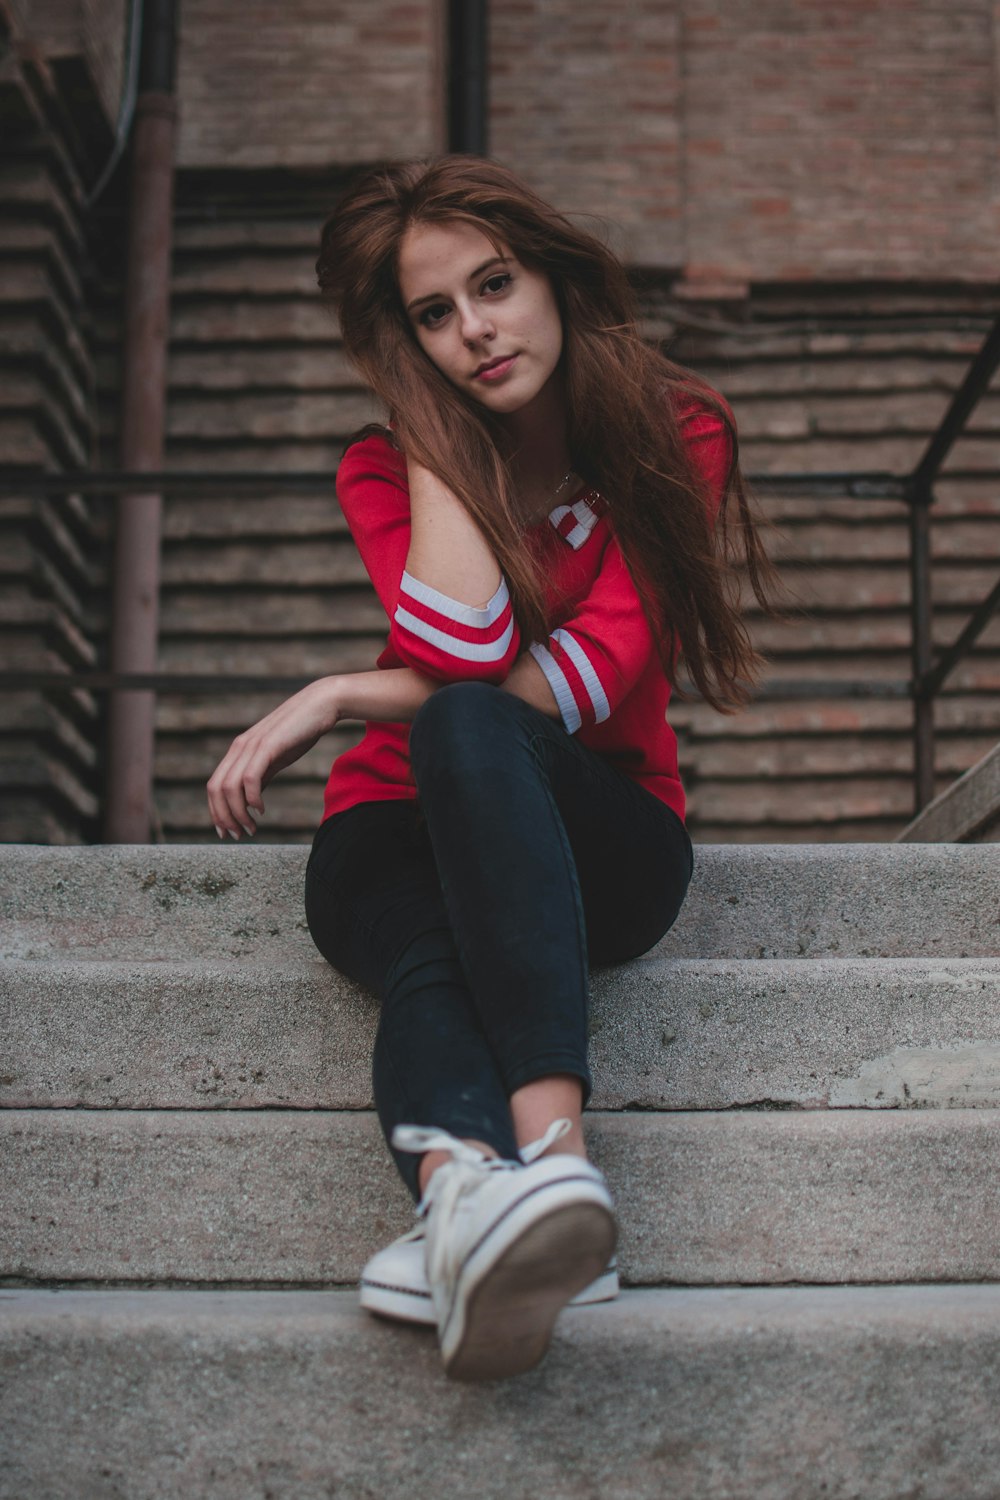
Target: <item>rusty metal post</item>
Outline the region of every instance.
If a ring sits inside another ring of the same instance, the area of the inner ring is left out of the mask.
[[[140,78],[132,144],[122,387],[120,463],[123,470],[137,472],[163,470],[176,115],[174,91],[175,0],[145,0]],[[115,673],[156,671],[159,613],[162,494],[137,492],[121,495],[117,508],[112,605],[111,669]],[[152,811],[155,693],[118,691],[111,695],[109,706],[107,788],[105,838],[109,843],[141,843],[149,840]]]
[[[914,756],[914,815],[918,814],[934,797],[934,703],[926,681],[932,662],[931,538],[931,509],[933,494],[929,485],[915,482],[910,491],[911,635]]]

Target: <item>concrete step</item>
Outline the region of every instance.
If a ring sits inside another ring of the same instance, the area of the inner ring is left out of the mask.
[[[906,843],[929,843],[947,841],[1000,842],[1000,745],[997,745],[930,803],[899,835],[899,841]]]
[[[956,1111],[795,1111],[588,1115],[589,1145],[619,1204],[621,1275],[630,1284],[754,1284],[1000,1280],[1000,1186],[995,1169],[1000,1140],[1000,1110]],[[372,1113],[278,1112],[33,1111],[0,1112],[0,1277],[17,1282],[199,1283],[311,1285],[354,1284],[368,1255],[410,1226],[412,1206],[382,1144]]]
[[[595,1108],[712,1109],[766,1104],[826,1107],[1000,1106],[1000,958],[938,959],[649,959],[594,973],[589,1031]],[[0,960],[0,992],[5,998],[5,1050],[0,1078],[0,1106],[27,1108],[238,1108],[357,1109],[371,1107],[370,1061],[378,1002],[313,955],[277,964]]]
[[[0,1356],[5,1373],[0,1411],[8,1451],[0,1488],[3,1500],[110,1497],[233,1500],[406,1500],[430,1494],[437,1499],[552,1500],[890,1500],[995,1500],[1000,1460],[1000,1287],[983,1285],[900,1288],[796,1288],[633,1291],[607,1306],[564,1312],[548,1357],[534,1373],[501,1384],[457,1385],[442,1377],[433,1334],[371,1319],[348,1292],[2,1292]]]
[[[994,845],[799,845],[699,846],[695,877],[681,918],[656,952],[671,957],[986,956],[1000,952],[1000,915],[996,903],[1000,852]],[[178,955],[272,961],[313,953],[302,912],[302,883],[308,850],[300,846],[207,846],[51,848],[27,845],[7,847],[0,855],[0,916],[4,957],[174,960]]]

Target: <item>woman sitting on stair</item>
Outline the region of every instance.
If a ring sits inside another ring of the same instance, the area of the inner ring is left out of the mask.
[[[376,1107],[396,1163],[418,1206],[416,1228],[370,1260],[362,1275],[362,1304],[391,1317],[436,1323],[445,1370],[456,1379],[490,1379],[525,1372],[543,1357],[562,1306],[616,1295],[614,1207],[602,1174],[588,1161],[580,1117],[592,1090],[587,1058],[588,968],[645,954],[676,920],[693,869],[674,735],[665,718],[680,655],[701,696],[723,711],[745,701],[757,662],[739,615],[736,552],[762,601],[770,577],[738,472],[733,418],[719,395],[641,341],[625,272],[616,257],[495,163],[465,156],[378,168],[348,192],[324,225],[317,277],[339,314],[345,347],[388,414],[349,446],[337,474],[338,499],[391,626],[376,669],[318,680],[237,738],[207,785],[218,834],[252,833],[266,784],[344,718],[368,721],[363,741],[334,762],[307,871],[306,912],[315,943],[331,964],[381,997],[373,1070]]]

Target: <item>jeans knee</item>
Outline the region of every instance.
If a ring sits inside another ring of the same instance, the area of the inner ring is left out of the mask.
[[[452,765],[480,760],[485,747],[495,743],[505,724],[514,722],[518,700],[494,685],[480,682],[459,682],[443,686],[430,696],[420,708],[412,721],[409,744],[411,761],[418,784],[422,766],[433,765],[439,769],[444,761]]]

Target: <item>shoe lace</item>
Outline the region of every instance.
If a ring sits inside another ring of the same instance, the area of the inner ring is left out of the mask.
[[[435,1172],[416,1210],[418,1218],[425,1218],[431,1203],[442,1202],[443,1182],[452,1180],[457,1184],[464,1184],[448,1194],[450,1204],[463,1191],[481,1178],[482,1172],[507,1171],[515,1169],[520,1163],[500,1158],[492,1158],[480,1149],[467,1143],[439,1128],[399,1124],[392,1132],[391,1143],[398,1150],[415,1154],[424,1154],[431,1151],[443,1151],[449,1153],[452,1159],[450,1172]]]
[[[407,1238],[419,1238],[424,1234],[426,1220],[431,1207],[435,1207],[438,1220],[445,1224],[450,1223],[461,1198],[482,1183],[484,1174],[514,1171],[534,1161],[555,1141],[563,1137],[571,1128],[570,1120],[563,1118],[553,1122],[539,1139],[521,1148],[519,1161],[490,1157],[483,1151],[439,1128],[410,1125],[397,1125],[392,1132],[391,1143],[398,1150],[415,1154],[437,1151],[447,1152],[452,1158],[446,1169],[440,1169],[433,1174],[416,1209],[417,1222]],[[428,1242],[426,1253],[427,1274],[432,1283],[446,1271],[449,1254],[449,1245],[444,1236]]]
[[[396,1149],[415,1154],[422,1154],[436,1150],[447,1151],[455,1162],[463,1162],[490,1170],[508,1170],[520,1164],[530,1164],[543,1154],[551,1144],[565,1136],[571,1128],[571,1122],[564,1117],[552,1122],[541,1137],[521,1148],[519,1152],[520,1162],[490,1157],[483,1151],[439,1128],[403,1124],[395,1127],[392,1134],[392,1144]]]
[[[551,1144],[565,1136],[571,1130],[571,1123],[569,1119],[561,1118],[552,1122],[548,1128],[540,1138],[520,1149],[520,1156],[523,1163],[528,1164],[532,1163],[546,1151]]]

